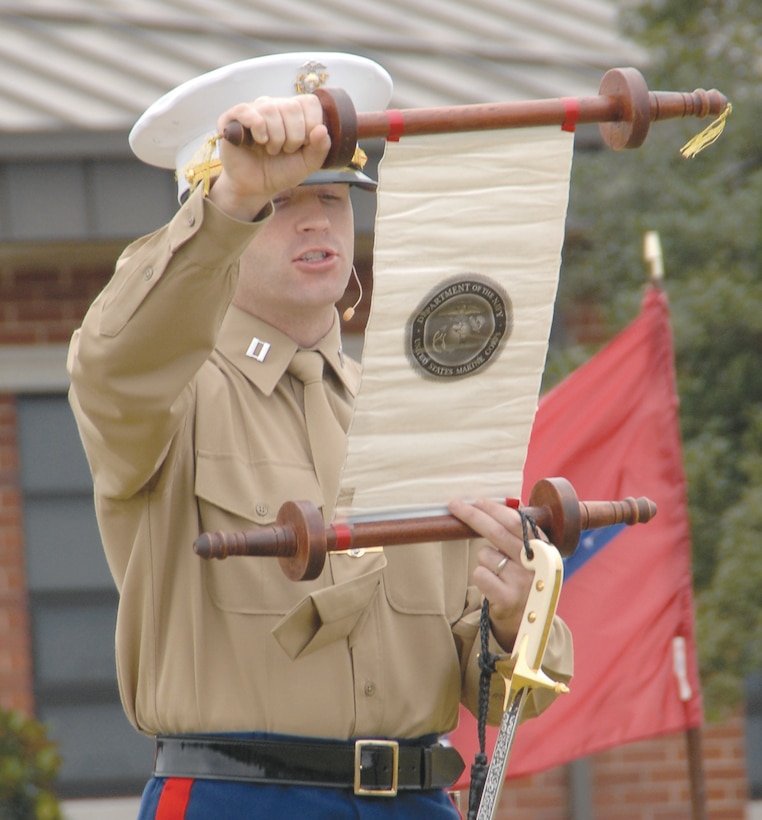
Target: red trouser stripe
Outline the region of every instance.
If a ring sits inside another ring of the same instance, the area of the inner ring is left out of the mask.
[[[189,802],[191,789],[194,781],[189,778],[168,778],[164,784],[154,820],[184,820],[187,807]]]

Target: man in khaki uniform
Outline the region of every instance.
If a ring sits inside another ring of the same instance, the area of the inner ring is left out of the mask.
[[[297,351],[317,351],[322,358],[323,384],[337,421],[347,430],[360,369],[342,353],[337,303],[352,271],[354,230],[349,185],[372,187],[372,181],[354,166],[334,173],[319,170],[330,145],[318,99],[312,94],[271,98],[252,94],[218,118],[218,130],[235,118],[252,130],[255,149],[221,144],[209,185],[196,186],[169,225],[127,247],[109,284],[97,298],[71,342],[71,400],[93,474],[98,518],[108,561],[120,594],[116,641],[119,685],[127,715],[138,730],[157,737],[157,772],[146,788],[140,818],[379,817],[458,817],[444,790],[463,768],[458,754],[436,740],[455,726],[461,700],[474,711],[477,703],[480,605],[483,595],[491,602],[492,651],[510,652],[532,578],[520,564],[521,528],[518,513],[492,502],[453,503],[450,511],[487,539],[480,548],[456,542],[330,556],[321,577],[310,582],[290,582],[271,558],[238,558],[206,563],[191,548],[201,531],[236,530],[272,523],[283,501],[309,499],[331,517],[334,500],[318,478],[305,421],[303,376],[289,370]],[[545,667],[555,679],[570,679],[572,645],[565,626],[554,622]],[[348,63],[342,86],[373,84],[382,68],[349,55],[321,55],[335,73]],[[255,59],[234,70],[252,78],[264,73]],[[503,695],[497,682],[491,700],[491,719],[498,718]],[[283,55],[271,71],[279,72],[295,55]],[[549,700],[529,703],[530,717]]]

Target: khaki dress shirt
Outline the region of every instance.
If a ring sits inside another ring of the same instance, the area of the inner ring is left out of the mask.
[[[230,531],[272,524],[283,501],[301,499],[323,505],[305,429],[302,385],[286,372],[296,343],[270,326],[231,305],[241,254],[262,225],[229,219],[196,191],[167,226],[125,249],[113,278],[93,304],[70,344],[70,397],[93,476],[98,520],[106,555],[120,595],[116,632],[118,679],[125,710],[134,726],[145,733],[259,731],[343,739],[365,736],[410,738],[453,729],[461,699],[473,710],[477,704],[480,595],[469,579],[475,551],[462,541],[329,556],[323,574],[312,582],[288,581],[275,559],[246,556],[206,562],[195,554],[191,545],[202,531]],[[318,346],[331,367],[328,381],[335,411],[346,429],[359,379],[359,367],[342,354],[338,320]],[[565,625],[555,621],[544,667],[554,677],[566,680],[571,676],[571,642]],[[490,718],[497,721],[502,707],[502,683],[494,682]],[[529,704],[529,716],[549,703],[550,697]]]

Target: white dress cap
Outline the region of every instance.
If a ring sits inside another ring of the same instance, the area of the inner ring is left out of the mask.
[[[297,52],[256,57],[218,68],[183,83],[154,102],[136,122],[129,135],[129,143],[137,157],[148,164],[164,168],[173,168],[177,171],[178,197],[181,201],[190,187],[184,171],[217,131],[216,120],[227,109],[241,102],[250,102],[261,96],[281,97],[310,92],[321,86],[341,88],[348,94],[358,112],[384,110],[390,102],[392,91],[392,80],[388,72],[376,62],[357,55],[335,52]],[[320,171],[315,182],[345,182],[371,188],[376,184],[358,169],[351,168]]]

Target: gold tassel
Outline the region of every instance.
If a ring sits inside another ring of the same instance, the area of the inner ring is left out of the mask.
[[[221,161],[213,156],[218,141],[221,137],[217,135],[207,140],[196,152],[182,172],[192,192],[201,181],[204,187],[204,196],[208,195],[211,185],[211,178],[220,174],[222,167]]]
[[[181,173],[189,184],[191,191],[195,190],[198,184],[203,182],[204,188],[204,196],[208,195],[211,185],[211,179],[219,175],[222,170],[222,164],[220,159],[214,157],[216,146],[222,135],[217,135],[207,139],[196,152],[182,171],[176,172],[176,177]],[[346,170],[361,170],[365,167],[367,160],[367,154],[358,146],[352,159]]]
[[[683,157],[688,158],[693,158],[702,150],[715,142],[723,132],[727,118],[732,112],[732,107],[731,103],[727,103],[726,107],[714,121],[702,131],[690,140],[679,150]]]

